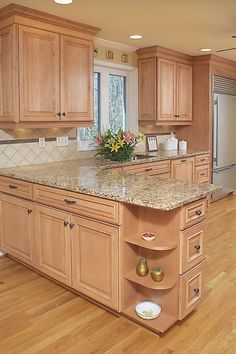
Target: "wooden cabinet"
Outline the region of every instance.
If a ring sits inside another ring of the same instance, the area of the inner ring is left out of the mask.
[[[17,123],[17,127],[46,127],[65,126],[91,125],[93,121],[93,46],[94,34],[99,31],[94,27],[75,23],[64,19],[15,5],[11,5],[11,9],[0,9],[0,17],[8,18],[8,27],[4,27],[4,20],[0,25],[0,117],[1,127],[14,127],[11,123]],[[45,31],[45,22],[49,24]]]
[[[62,119],[73,121],[93,121],[92,113],[93,101],[93,43],[89,41],[84,40],[67,36],[62,36],[61,39],[61,105]]]
[[[1,249],[6,252],[20,260],[28,264],[33,265],[33,248],[32,244],[33,238],[33,204],[32,202],[17,198],[12,196],[8,196],[1,194],[0,197],[0,217],[1,221],[0,230],[0,241]]]
[[[156,106],[157,84],[157,79],[156,81],[157,73],[157,67],[156,58],[148,58],[139,61],[138,74],[138,84],[139,90],[138,88],[139,102],[139,120],[143,122],[153,122],[155,125],[157,112],[156,113],[157,104]]]
[[[0,122],[4,122],[7,121],[11,122],[15,122],[18,116],[18,98],[17,94],[18,88],[17,76],[16,73],[18,68],[17,64],[18,60],[17,61],[16,36],[16,27],[17,26],[13,25],[0,29]]]
[[[54,209],[38,205],[35,205],[35,241],[34,245],[35,251],[36,268],[42,272],[67,285],[71,286],[71,239],[70,218],[70,214]]]
[[[107,306],[118,309],[118,284],[119,280],[118,273],[119,237],[118,228],[116,227],[104,224],[87,219],[78,217],[72,217],[72,224],[74,225],[72,241],[72,256],[73,278],[72,284],[73,288],[84,294],[89,296]]]
[[[170,178],[170,161],[162,161],[158,162],[153,162],[141,164],[127,166],[123,168],[123,172],[129,173],[140,174],[144,174],[150,176],[158,176],[166,178]]]
[[[60,88],[59,45],[59,35],[45,30],[36,29],[24,26],[19,26],[19,65],[20,73],[19,77],[20,85],[20,121],[58,121],[57,113],[60,112]]]
[[[204,183],[206,182],[210,183],[211,177],[210,159],[210,155],[209,154],[205,154],[203,155],[195,156],[195,174],[194,181],[196,182],[200,182]]]
[[[142,125],[149,124],[164,125],[162,124],[177,125],[191,124],[192,116],[192,64],[191,57],[183,54],[174,52],[170,50],[155,46],[156,47],[144,48],[138,50],[139,84],[139,123]]]
[[[192,158],[185,158],[183,159],[179,159],[171,161],[171,178],[173,179],[180,180],[186,182],[193,182],[194,178],[194,159]]]

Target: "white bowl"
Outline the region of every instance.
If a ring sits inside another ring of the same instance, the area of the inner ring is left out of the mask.
[[[152,241],[156,238],[156,234],[154,233],[148,232],[144,232],[142,235],[142,239],[146,241]]]
[[[135,308],[136,314],[141,318],[147,320],[155,319],[156,318],[160,315],[161,311],[161,306],[158,304],[152,301],[142,301],[137,304]]]

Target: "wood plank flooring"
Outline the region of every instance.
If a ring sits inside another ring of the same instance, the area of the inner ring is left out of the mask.
[[[211,205],[209,209],[208,228],[206,239],[207,266],[206,279],[208,287],[208,294],[203,303],[189,316],[182,322],[175,325],[163,336],[158,336],[121,317],[111,314],[61,287],[6,257],[0,258],[0,354],[36,353],[53,354],[53,353],[92,354],[104,353],[111,354],[122,353],[131,354],[135,353],[150,354],[236,354],[236,198],[232,196]]]

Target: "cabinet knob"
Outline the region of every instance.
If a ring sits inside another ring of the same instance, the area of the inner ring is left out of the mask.
[[[197,210],[196,212],[195,210],[195,214],[199,216],[203,213],[202,212],[201,210]]]
[[[30,214],[32,213],[32,209],[28,209],[27,211],[29,215]]]
[[[66,113],[64,112],[61,114],[64,118],[66,115]]]
[[[68,221],[64,221],[64,225],[66,228],[69,224],[69,222]]]
[[[183,163],[187,161],[186,159],[181,159],[181,163],[182,161]]]
[[[194,246],[196,250],[200,250],[201,248],[202,247],[198,244]]]
[[[198,288],[194,288],[194,291],[197,295],[200,291],[200,289]]]
[[[70,223],[70,229],[73,229],[75,225],[76,224]]]
[[[11,189],[17,189],[18,187],[19,186],[13,185],[10,184],[9,187]]]
[[[76,201],[74,200],[64,199],[64,202],[69,205],[75,205],[76,203]]]
[[[61,112],[58,112],[57,115],[59,117],[61,117]]]
[[[145,171],[146,172],[152,171],[152,168],[146,168]]]

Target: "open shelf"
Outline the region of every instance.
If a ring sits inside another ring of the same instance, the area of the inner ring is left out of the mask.
[[[155,240],[151,241],[146,241],[141,238],[142,237],[138,238],[134,236],[132,236],[128,238],[125,238],[125,242],[135,245],[145,248],[153,250],[162,251],[166,251],[175,249],[178,246],[175,243],[167,240],[164,240],[158,239],[158,236]]]
[[[136,272],[135,270],[125,275],[125,277],[126,279],[133,282],[148,288],[150,289],[159,290],[165,290],[173,288],[176,286],[176,282],[165,276],[163,280],[159,282],[156,282],[152,279],[150,274],[149,274],[146,276],[142,277],[136,274]]]
[[[124,310],[123,312],[126,316],[139,323],[154,331],[163,333],[177,321],[177,318],[174,317],[169,315],[162,311],[160,315],[160,316],[155,319],[151,320],[145,320],[136,315],[135,309],[135,305],[131,305],[131,306]]]

